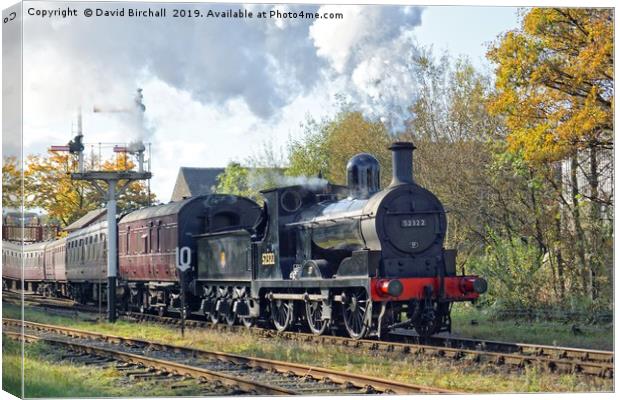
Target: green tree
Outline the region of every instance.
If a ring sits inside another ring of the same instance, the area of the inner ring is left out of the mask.
[[[303,127],[305,133],[298,139],[293,139],[289,140],[288,148],[289,156],[289,165],[286,174],[290,176],[304,176],[309,177],[323,175],[329,172],[329,159],[327,145],[327,132],[314,119],[308,119]]]
[[[217,184],[215,189],[216,193],[227,194],[232,194],[257,199],[261,196],[258,191],[250,187],[249,180],[250,173],[249,169],[240,165],[239,163],[231,162],[226,168],[217,178]]]

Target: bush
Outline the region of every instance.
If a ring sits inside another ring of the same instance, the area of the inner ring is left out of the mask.
[[[500,309],[514,308],[518,309],[539,307],[543,304],[549,302],[548,294],[553,291],[548,272],[544,267],[543,258],[539,252],[539,248],[517,238],[505,239],[490,231],[489,236],[489,244],[486,248],[483,255],[470,259],[467,264],[468,270],[483,276],[488,282],[488,291],[483,297],[482,302],[495,308]]]

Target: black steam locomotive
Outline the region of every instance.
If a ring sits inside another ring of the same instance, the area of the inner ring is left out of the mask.
[[[198,256],[196,276],[189,286],[194,297],[200,301],[199,312],[212,321],[233,324],[238,320],[248,326],[258,321],[271,321],[277,330],[283,331],[296,324],[305,324],[316,335],[329,330],[343,330],[354,339],[381,335],[397,328],[414,328],[421,335],[427,336],[450,328],[450,307],[453,302],[473,300],[486,290],[486,280],[475,276],[456,276],[455,251],[443,248],[447,225],[445,210],[435,195],[415,183],[412,172],[414,145],[407,142],[396,142],[390,148],[393,152],[393,179],[388,187],[381,191],[379,162],[370,154],[357,154],[347,164],[347,186],[326,185],[320,188],[300,186],[281,187],[263,191],[265,205],[257,224],[250,229],[232,229],[195,236]]]
[[[389,186],[381,191],[379,162],[370,154],[357,154],[347,164],[347,186],[325,185],[320,187],[302,186],[280,187],[263,191],[264,207],[249,199],[230,195],[207,195],[134,211],[120,218],[117,241],[119,271],[116,294],[121,308],[162,314],[183,309],[182,292],[186,293],[186,312],[206,318],[214,323],[242,324],[270,323],[279,331],[302,325],[316,334],[342,330],[355,339],[382,335],[397,328],[413,328],[424,337],[450,328],[450,307],[453,302],[474,300],[487,289],[484,279],[474,276],[456,276],[455,251],[443,248],[447,225],[445,210],[435,195],[415,183],[412,172],[413,143],[393,143],[393,179]],[[3,241],[3,283],[5,287],[23,288],[47,295],[71,297],[80,302],[105,301],[107,239],[103,222],[72,232],[69,237],[48,242],[20,245]],[[182,257],[189,266],[181,276],[177,267]]]

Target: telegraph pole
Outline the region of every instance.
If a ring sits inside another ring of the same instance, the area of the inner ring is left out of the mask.
[[[117,213],[116,206],[116,187],[117,181],[112,179],[108,181],[107,210],[108,245],[107,259],[108,267],[107,271],[108,289],[108,318],[109,322],[115,322],[116,318],[116,280],[118,268],[117,261],[117,228],[116,217]]]

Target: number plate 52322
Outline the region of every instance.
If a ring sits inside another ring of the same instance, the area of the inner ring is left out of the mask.
[[[422,227],[426,226],[426,222],[425,219],[403,219],[400,224],[402,228],[421,227]]]

